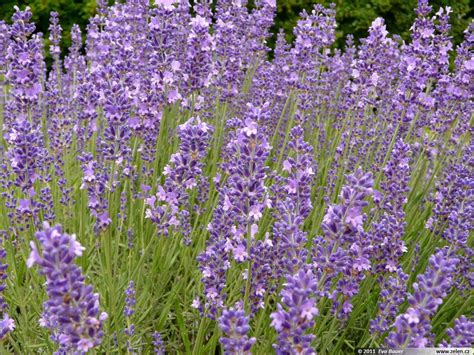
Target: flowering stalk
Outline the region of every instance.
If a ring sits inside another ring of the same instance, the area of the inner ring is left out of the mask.
[[[397,330],[390,332],[386,340],[387,345],[392,348],[401,348],[410,347],[423,348],[429,346],[433,346],[433,337],[431,333],[431,326],[430,321],[433,316],[447,295],[453,283],[453,277],[456,266],[459,261],[455,256],[450,249],[445,248],[438,251],[429,258],[429,266],[425,273],[417,277],[417,282],[413,283],[414,292],[408,296],[409,307],[406,312],[397,316],[394,325]]]
[[[191,240],[189,239],[191,231],[190,218],[194,206],[190,206],[189,196],[191,191],[198,189],[202,190],[206,188],[207,181],[203,175],[203,160],[207,153],[212,127],[198,118],[192,118],[178,127],[178,135],[181,141],[178,152],[172,155],[170,159],[170,163],[165,167],[163,174],[167,177],[163,186],[159,185],[157,195],[149,197],[146,201],[149,207],[146,211],[146,217],[155,223],[158,227],[159,234],[168,235],[170,227],[183,233],[186,244],[190,244]]]
[[[7,277],[6,269],[8,268],[8,264],[7,264],[2,261],[6,258],[6,253],[5,249],[1,248],[0,251],[0,310],[2,317],[0,320],[0,340],[4,339],[10,332],[14,330],[15,326],[14,319],[10,318],[7,312],[7,304],[2,294],[6,287],[5,283],[4,283]],[[3,244],[3,236],[1,236],[0,243]]]
[[[126,299],[125,297],[125,302],[124,315],[126,319],[127,325],[126,329],[124,331],[127,337],[127,348],[129,352],[133,352],[132,344],[131,343],[131,339],[135,332],[135,325],[132,323],[131,318],[135,313],[136,298],[135,291],[135,286],[134,281],[130,281],[129,285],[125,292]]]
[[[107,313],[103,312],[99,314],[99,295],[93,292],[93,287],[84,283],[85,279],[80,268],[74,264],[75,257],[82,255],[85,248],[77,241],[75,235],[69,235],[62,232],[61,226],[50,227],[46,222],[42,231],[35,233],[43,251],[41,255],[35,243],[30,241],[31,252],[26,265],[31,268],[36,263],[40,268],[40,273],[46,277],[47,285],[48,300],[44,303],[44,310],[40,321],[40,325],[52,330],[52,339],[59,344],[60,348],[59,352],[85,352],[101,344],[103,334],[102,328],[103,322],[107,317]]]
[[[153,340],[154,354],[157,355],[165,355],[165,351],[164,344],[161,334],[158,332],[154,332],[153,335]]]
[[[265,163],[270,151],[270,147],[266,137],[257,123],[249,118],[244,121],[238,120],[234,122],[239,128],[226,147],[229,156],[229,160],[224,167],[229,176],[224,186],[217,186],[220,198],[214,213],[212,222],[207,226],[211,235],[205,251],[199,255],[198,259],[203,276],[202,280],[206,289],[206,308],[210,311],[209,316],[215,317],[217,310],[221,308],[225,297],[222,293],[226,280],[226,272],[230,265],[230,257],[240,263],[251,259],[252,243],[258,230],[257,223],[263,215],[263,210],[270,202],[266,195],[265,179],[267,170]],[[252,267],[250,264],[245,273],[246,282],[245,293],[245,303],[247,304],[250,293]]]
[[[245,316],[245,312],[239,304],[237,307],[228,309],[224,308],[221,316],[219,319],[219,326],[224,335],[219,339],[222,345],[224,354],[237,354],[250,355],[252,345],[256,342],[256,338],[249,338],[247,334],[250,329],[249,324],[249,317]]]
[[[405,221],[405,213],[403,208],[407,201],[407,194],[409,190],[408,184],[410,175],[409,159],[410,155],[410,146],[406,144],[400,139],[395,144],[389,161],[384,168],[384,172],[386,179],[381,184],[381,188],[383,192],[382,199],[380,203],[384,213],[380,221],[373,224],[373,229],[370,233],[375,247],[373,254],[374,259],[377,263],[374,268],[374,272],[386,271],[395,272],[399,266],[399,259],[407,249],[403,240],[406,222]]]
[[[466,348],[471,347],[474,342],[474,321],[471,319],[469,319],[464,315],[454,320],[454,328],[449,328],[446,332],[449,338],[449,343],[448,341],[444,341],[440,344],[445,347],[449,347]]]
[[[277,184],[274,188],[276,196],[276,204],[275,223],[273,227],[273,231],[276,247],[283,254],[278,256],[279,261],[275,268],[281,268],[275,271],[279,277],[284,272],[292,275],[304,265],[307,252],[305,246],[307,240],[306,233],[302,230],[305,218],[307,218],[312,210],[311,195],[312,180],[315,173],[315,163],[313,157],[313,150],[311,146],[305,142],[303,136],[304,132],[301,126],[295,126],[290,134],[289,150],[294,154],[289,157],[283,163],[283,170],[288,176],[277,178]]]
[[[325,295],[335,301],[333,305],[335,309],[339,308],[339,302],[336,297],[340,294],[343,298],[342,315],[346,316],[352,312],[351,298],[358,292],[360,282],[365,278],[366,271],[370,270],[371,264],[369,259],[373,247],[363,229],[363,225],[365,217],[361,209],[367,205],[365,199],[373,193],[373,180],[370,173],[365,174],[358,169],[355,173],[347,176],[348,184],[343,186],[340,194],[341,204],[329,207],[323,219],[322,228],[324,232],[325,238],[320,237],[316,239],[313,254],[313,265],[322,275],[320,280],[321,290]],[[337,278],[337,284],[335,290],[331,290],[332,282]]]
[[[277,304],[277,311],[271,314],[272,321],[271,325],[274,327],[278,334],[278,344],[273,344],[278,354],[314,354],[315,352],[311,343],[316,336],[312,334],[307,334],[307,330],[312,328],[315,325],[313,319],[319,312],[316,306],[316,296],[318,292],[318,278],[309,270],[300,269],[294,276],[287,276],[287,281],[284,285],[280,294],[282,303]]]

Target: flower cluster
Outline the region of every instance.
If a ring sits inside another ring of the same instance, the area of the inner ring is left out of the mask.
[[[459,318],[455,319],[453,328],[449,328],[446,332],[449,337],[450,341],[448,342],[445,341],[441,344],[446,347],[451,347],[466,348],[471,346],[474,342],[474,322],[463,315]]]
[[[235,307],[237,308],[223,309],[221,317],[219,319],[219,327],[225,336],[221,337],[220,340],[224,349],[224,354],[251,354],[250,350],[252,346],[256,341],[256,339],[247,337],[250,329],[249,324],[249,318],[245,315],[245,311],[239,307]]]
[[[125,302],[124,315],[127,321],[127,326],[124,331],[128,338],[132,337],[135,332],[135,325],[131,322],[131,318],[135,313],[136,298],[135,291],[135,284],[133,280],[129,282],[129,284],[125,292]],[[130,339],[127,339],[127,349],[131,350],[132,348],[130,343]]]
[[[278,354],[298,353],[311,354],[315,353],[311,343],[316,336],[308,332],[314,325],[313,319],[318,314],[318,310],[316,306],[316,296],[318,292],[318,278],[309,270],[300,269],[294,276],[288,276],[281,293],[282,304],[277,304],[277,311],[271,314],[272,321],[272,325],[278,333],[278,344],[274,345]]]
[[[365,174],[359,169],[353,174],[347,176],[347,185],[343,186],[339,196],[340,204],[329,207],[323,219],[322,228],[325,236],[316,239],[313,254],[313,262],[315,269],[322,273],[321,282],[322,290],[326,295],[334,300],[335,309],[341,308],[342,315],[348,315],[352,310],[351,298],[357,294],[360,282],[365,278],[365,274],[371,267],[370,259],[373,246],[363,228],[364,218],[363,208],[368,204],[365,199],[373,193],[373,180],[370,173]],[[332,281],[341,275],[345,275],[338,280],[335,290],[331,289]],[[342,295],[342,308],[341,301],[337,300],[338,295]]]
[[[6,271],[9,265],[3,262],[6,256],[6,252],[4,249],[0,249],[0,307],[0,311],[2,315],[2,319],[0,321],[0,340],[5,338],[9,332],[13,331],[15,327],[15,323],[13,319],[8,316],[7,309],[7,305],[3,296],[1,293],[6,289],[5,279],[8,277]],[[0,240],[0,243],[3,244],[3,240]]]
[[[194,206],[190,206],[189,196],[191,191],[199,189],[200,190],[206,189],[206,185],[207,181],[203,175],[203,165],[202,160],[206,156],[210,138],[209,137],[213,127],[197,118],[192,118],[178,127],[178,135],[180,139],[180,144],[178,152],[173,154],[170,159],[170,163],[165,167],[163,174],[167,177],[163,186],[159,185],[156,195],[149,197],[146,202],[149,207],[146,212],[146,217],[150,219],[157,224],[160,234],[168,235],[170,227],[183,233],[186,238],[186,244],[190,243],[189,237],[191,232],[190,221],[190,216]]]
[[[391,157],[384,169],[384,174],[386,178],[381,184],[383,195],[379,197],[381,206],[384,213],[380,220],[374,224],[371,232],[375,248],[374,253],[374,257],[377,261],[376,271],[385,271],[396,272],[399,263],[399,259],[406,250],[405,244],[402,238],[404,234],[405,224],[405,217],[404,206],[407,200],[408,184],[410,173],[409,161],[410,147],[401,140],[398,140],[395,144],[391,153]]]
[[[312,209],[311,194],[312,180],[315,174],[315,164],[313,158],[313,148],[304,140],[302,127],[296,126],[291,130],[290,137],[289,148],[292,154],[283,163],[283,171],[288,175],[279,178],[278,183],[275,188],[276,200],[276,204],[275,223],[273,227],[273,231],[276,248],[280,250],[282,254],[278,256],[284,263],[279,262],[282,271],[292,274],[299,270],[306,258],[306,250],[305,245],[307,241],[306,232],[302,231],[305,218],[308,217]]]
[[[47,34],[37,33],[30,8],[14,8],[13,21],[0,22],[0,263],[0,336],[2,351],[33,352],[41,343],[49,353],[59,343],[58,353],[115,352],[163,354],[167,352],[220,353],[261,353],[273,348],[280,354],[346,353],[356,346],[385,344],[391,347],[468,346],[472,343],[472,311],[465,299],[474,285],[472,236],[474,191],[472,123],[474,23],[469,25],[457,49],[449,33],[452,9],[446,6],[433,13],[428,0],[419,0],[410,41],[388,33],[388,21],[375,17],[365,38],[347,37],[345,48],[336,48],[336,5],[303,10],[293,32],[296,41],[288,43],[283,30],[277,35],[274,52],[270,47],[277,4],[275,0],[154,0],[97,1],[97,10],[85,28],[73,25],[70,39],[63,37],[60,14],[51,12]],[[53,343],[37,340],[39,332],[28,322],[40,313],[45,289],[47,297],[39,324],[52,334]],[[37,264],[47,284],[38,288],[34,269],[26,273],[22,263],[32,240],[27,266]],[[102,293],[101,304],[111,316],[106,328],[98,297],[86,278]],[[88,254],[75,237],[64,233],[60,225],[78,231]],[[137,277],[146,279],[137,302]],[[59,224],[38,231],[42,222]],[[78,256],[85,273],[76,263]]]
[[[86,284],[80,268],[73,263],[76,257],[82,255],[84,248],[76,239],[75,235],[63,234],[61,226],[50,227],[46,222],[42,231],[36,233],[36,237],[41,245],[42,255],[35,243],[31,242],[31,252],[27,262],[28,268],[36,264],[41,268],[41,274],[47,278],[47,291],[49,299],[44,303],[44,311],[39,324],[52,330],[52,339],[60,345],[60,352],[86,352],[100,344],[103,336],[102,325],[107,316],[105,312],[100,313],[99,306],[99,295],[93,292],[92,286]]]
[[[394,325],[396,330],[389,333],[386,341],[388,346],[394,348],[401,348],[410,347],[421,348],[428,347],[433,345],[433,337],[431,333],[431,325],[430,320],[447,295],[453,282],[453,275],[459,259],[455,257],[450,249],[443,249],[438,251],[430,257],[428,269],[422,274],[417,277],[417,282],[413,284],[414,292],[408,297],[409,307],[406,312],[397,316]]]

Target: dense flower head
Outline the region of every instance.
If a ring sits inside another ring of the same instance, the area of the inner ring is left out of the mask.
[[[265,209],[270,203],[265,182],[269,169],[265,166],[271,147],[261,126],[251,118],[247,118],[238,122],[239,127],[236,134],[226,147],[231,155],[230,161],[225,166],[228,177],[226,184],[221,191],[223,202],[222,208],[226,213],[228,220],[228,226],[232,227],[228,247],[237,261],[245,261],[248,256],[239,257],[239,251],[248,249],[246,234],[255,228],[262,217]],[[251,112],[254,106],[249,106]]]
[[[382,195],[378,197],[378,202],[384,212],[379,221],[373,222],[373,229],[371,233],[375,247],[374,256],[377,260],[376,272],[385,271],[393,272],[397,270],[400,258],[406,250],[405,243],[402,238],[404,234],[405,226],[405,214],[404,209],[407,199],[407,194],[409,190],[408,184],[410,169],[409,163],[410,153],[410,146],[399,139],[395,144],[392,150],[390,159],[384,169],[385,180],[381,184]]]
[[[395,318],[398,314],[400,306],[405,300],[407,289],[406,283],[408,280],[408,275],[404,273],[400,268],[396,272],[383,279],[381,286],[381,289],[379,297],[378,309],[378,313],[376,317],[370,321],[370,327],[371,331],[380,334],[385,333],[390,327],[392,325]]]
[[[275,223],[273,227],[273,231],[276,249],[280,250],[282,254],[280,257],[288,262],[279,264],[274,267],[291,274],[300,268],[305,261],[306,253],[305,244],[307,240],[306,233],[302,230],[305,219],[308,217],[312,209],[311,195],[312,181],[316,172],[316,165],[313,158],[313,149],[304,139],[303,134],[304,132],[301,126],[295,126],[290,133],[290,138],[289,147],[291,154],[287,159],[283,161],[282,175],[278,180],[278,184],[274,185],[273,189],[276,196],[276,201]]]
[[[31,10],[27,7],[24,11],[20,11],[16,6],[16,10],[12,18],[13,22],[10,29],[10,32],[13,39],[9,44],[6,58],[9,62],[9,69],[6,75],[8,82],[12,84],[11,95],[15,98],[8,106],[8,118],[12,115],[16,114],[27,115],[26,109],[40,106],[37,101],[43,89],[42,82],[42,77],[44,68],[42,48],[42,38],[40,34],[36,34],[32,35],[35,29],[35,25],[29,22],[32,16]]]
[[[473,320],[463,315],[458,318],[454,320],[454,326],[446,331],[450,341],[443,341],[442,344],[443,346],[448,347],[467,348],[471,346],[474,342],[474,324]]]
[[[446,248],[438,251],[429,258],[429,265],[424,274],[418,275],[417,280],[413,285],[413,291],[408,298],[409,308],[403,313],[397,316],[394,325],[396,330],[390,332],[387,338],[387,345],[393,348],[399,348],[412,347],[421,348],[428,347],[433,345],[433,337],[431,333],[431,319],[447,295],[453,283],[453,276],[456,266],[459,261],[455,256],[450,249]]]
[[[153,334],[153,338],[154,354],[157,355],[164,355],[165,353],[165,351],[164,342],[160,333],[158,332],[154,332]]]
[[[373,193],[372,185],[373,181],[371,174],[363,174],[360,169],[356,173],[347,176],[347,185],[343,186],[339,196],[341,203],[340,205],[330,206],[323,220],[322,227],[327,237],[333,239],[341,238],[343,243],[347,243],[353,240],[353,235],[362,230],[363,220],[362,208],[368,204],[364,199]]]
[[[362,210],[368,203],[366,199],[373,194],[373,179],[371,173],[364,173],[359,168],[355,173],[346,176],[347,182],[342,188],[339,195],[340,203],[336,205],[330,205],[323,219],[322,226],[324,237],[318,237],[313,242],[313,267],[323,275],[321,281],[322,287],[321,291],[328,297],[334,300],[333,309],[339,316],[344,317],[350,314],[352,310],[351,300],[358,292],[359,286],[371,266],[370,258],[373,248],[371,241],[363,227],[365,216]],[[332,282],[340,275],[344,276],[338,279],[335,290],[331,290]]]
[[[0,248],[0,313],[3,317],[0,321],[0,340],[5,338],[9,332],[13,331],[15,327],[15,323],[13,319],[8,315],[7,310],[7,304],[2,293],[6,287],[5,281],[7,277],[6,271],[8,267],[8,263],[3,262],[7,255],[5,249]],[[3,246],[3,239],[0,239],[0,245]]]
[[[28,268],[36,264],[40,267],[40,273],[46,277],[47,285],[48,300],[44,303],[44,311],[39,324],[52,330],[52,339],[60,345],[60,351],[85,352],[100,344],[103,336],[102,325],[107,316],[105,312],[99,313],[99,295],[93,292],[92,286],[86,284],[80,268],[74,264],[75,259],[83,254],[84,248],[76,239],[75,235],[69,235],[63,232],[60,226],[51,227],[46,223],[41,231],[35,234],[41,246],[42,254],[34,242],[31,242],[31,252],[27,262]]]
[[[108,203],[106,196],[107,191],[110,190],[109,181],[109,176],[100,167],[99,163],[94,158],[92,154],[85,152],[77,158],[82,162],[83,175],[81,189],[87,189],[89,199],[88,206],[92,215],[96,218],[95,229],[96,233],[105,230],[112,221],[109,215],[108,208]]]
[[[31,352],[41,345],[47,353],[59,344],[58,354],[101,352],[156,353],[175,352],[247,354],[267,351],[272,345],[278,354],[346,353],[363,343],[369,347],[385,344],[393,348],[440,346],[469,347],[473,342],[473,323],[467,298],[474,285],[472,236],[474,190],[472,125],[474,22],[465,30],[463,42],[455,48],[459,35],[450,33],[452,9],[448,6],[436,10],[427,0],[419,0],[408,41],[388,32],[391,19],[374,18],[364,39],[347,35],[345,48],[336,48],[336,5],[316,5],[303,11],[293,30],[294,42],[286,41],[287,31],[281,29],[271,50],[278,6],[276,0],[153,0],[97,1],[96,11],[85,28],[73,24],[69,38],[63,37],[60,14],[51,11],[47,35],[36,32],[31,9],[15,7],[11,21],[0,21],[0,123],[0,347],[11,352]],[[76,229],[81,240],[47,224],[32,237],[45,220]],[[39,265],[40,277],[34,269],[26,273],[21,263],[32,239],[27,266]],[[37,312],[45,298],[39,331],[29,323]],[[92,283],[104,297],[100,303],[112,316],[107,325]],[[52,334],[53,343],[38,339],[44,330]]]
[[[189,216],[193,212],[192,208],[189,204],[189,195],[191,191],[199,189],[201,191],[207,187],[207,181],[203,173],[203,169],[204,165],[202,161],[206,155],[213,127],[197,118],[192,118],[178,127],[178,135],[180,138],[180,143],[178,151],[171,156],[169,164],[165,165],[163,174],[167,177],[163,186],[159,185],[157,194],[146,199],[149,207],[146,212],[146,217],[150,219],[157,224],[159,232],[165,235],[168,235],[170,227],[183,233],[186,238],[187,245],[190,243],[189,236],[191,231]]]
[[[251,354],[250,350],[252,346],[256,341],[256,339],[247,337],[250,329],[249,324],[249,318],[245,315],[245,311],[238,305],[235,308],[223,309],[221,317],[219,319],[219,326],[224,335],[220,339],[224,349],[224,354]]]
[[[132,316],[135,312],[134,307],[136,303],[135,292],[135,284],[133,280],[131,280],[125,292],[125,303],[124,314],[127,318],[128,317]]]
[[[55,58],[56,61],[60,53],[60,48],[59,46],[61,37],[61,33],[62,29],[59,23],[58,13],[53,11],[50,15],[50,25],[49,27],[50,35],[49,39],[51,44],[50,48],[50,52]]]
[[[290,354],[294,353],[311,354],[315,354],[311,343],[315,337],[309,330],[314,326],[314,318],[319,312],[316,306],[316,296],[318,292],[318,278],[309,270],[300,269],[294,276],[288,275],[285,283],[281,292],[281,302],[277,306],[277,311],[271,314],[272,321],[271,325],[274,327],[278,334],[278,344],[273,345],[278,354]]]

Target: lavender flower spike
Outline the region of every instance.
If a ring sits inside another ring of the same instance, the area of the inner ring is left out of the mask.
[[[391,331],[387,338],[387,345],[392,348],[404,348],[408,347],[423,348],[429,346],[433,346],[433,337],[431,333],[431,327],[430,320],[442,303],[453,284],[453,277],[459,260],[451,250],[443,249],[438,251],[429,258],[429,266],[425,273],[417,276],[417,281],[413,285],[414,292],[409,296],[408,301],[410,306],[407,311],[396,318],[395,323],[396,331]]]
[[[135,326],[132,322],[131,318],[135,313],[136,298],[135,289],[135,285],[133,280],[129,281],[129,285],[125,291],[125,302],[124,315],[127,321],[127,326],[124,331],[127,337],[127,347],[128,351],[133,353],[133,351],[130,338],[134,335],[135,331]]]
[[[0,249],[0,307],[0,311],[4,317],[0,321],[0,341],[5,338],[7,334],[15,329],[15,324],[14,320],[10,318],[6,311],[7,305],[1,293],[7,286],[2,282],[7,278],[6,269],[8,268],[8,264],[4,263],[3,264],[3,260],[6,256],[6,252],[4,249]],[[0,236],[0,243],[4,242],[3,241]]]
[[[224,349],[224,354],[251,354],[250,350],[252,346],[257,340],[254,338],[249,338],[247,334],[250,328],[249,325],[249,317],[246,316],[244,311],[239,304],[237,307],[228,309],[223,309],[222,315],[219,319],[219,324],[220,328],[225,335],[219,339],[222,344]]]
[[[107,313],[103,312],[99,315],[99,295],[93,292],[92,286],[84,284],[85,278],[82,274],[81,268],[74,264],[75,257],[82,255],[85,248],[77,241],[75,235],[69,235],[62,232],[61,226],[51,227],[45,222],[42,231],[36,233],[36,237],[40,243],[43,252],[41,256],[34,242],[30,243],[32,250],[26,264],[30,268],[35,264],[39,265],[41,269],[40,273],[46,277],[47,285],[48,300],[44,303],[44,311],[39,325],[49,328],[53,332],[52,339],[60,345],[59,353],[77,352],[81,353],[86,352],[101,343],[103,335],[102,328],[103,322],[107,317]]]
[[[161,334],[158,332],[154,332],[153,335],[153,341],[152,343],[154,347],[154,354],[157,355],[165,355],[165,349],[163,340]]]
[[[455,347],[459,348],[464,347],[471,347],[474,342],[474,321],[469,319],[464,315],[454,320],[454,327],[450,328],[446,331],[450,339],[449,343],[445,341],[441,343],[443,347]]]
[[[305,334],[305,331],[314,326],[313,319],[319,312],[316,306],[316,302],[315,295],[318,289],[318,280],[310,269],[306,271],[302,269],[293,276],[288,276],[283,288],[281,292],[282,302],[285,308],[280,304],[277,305],[277,311],[271,314],[272,321],[271,325],[275,328],[278,333],[278,345],[274,345],[278,354],[316,354],[311,345],[311,343],[315,337],[313,334]]]

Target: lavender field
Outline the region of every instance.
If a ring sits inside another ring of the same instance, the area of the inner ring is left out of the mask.
[[[361,43],[348,36],[344,50],[335,49],[335,8],[317,5],[303,12],[294,30],[295,43],[287,43],[281,31],[274,50],[268,46],[276,9],[275,0],[257,0],[250,10],[246,0],[219,0],[214,10],[210,1],[166,0],[130,0],[110,6],[98,0],[98,10],[86,29],[73,26],[72,44],[62,56],[59,14],[51,13],[49,34],[35,32],[30,8],[17,8],[10,23],[0,22],[0,311],[0,354],[353,354],[357,347],[390,348],[471,347],[474,342],[474,269],[473,265],[474,178],[473,105],[474,83],[474,22],[466,29],[464,42],[455,47],[450,36],[451,8],[432,8],[426,0],[419,0],[409,42],[388,33],[383,18],[375,19]]]

